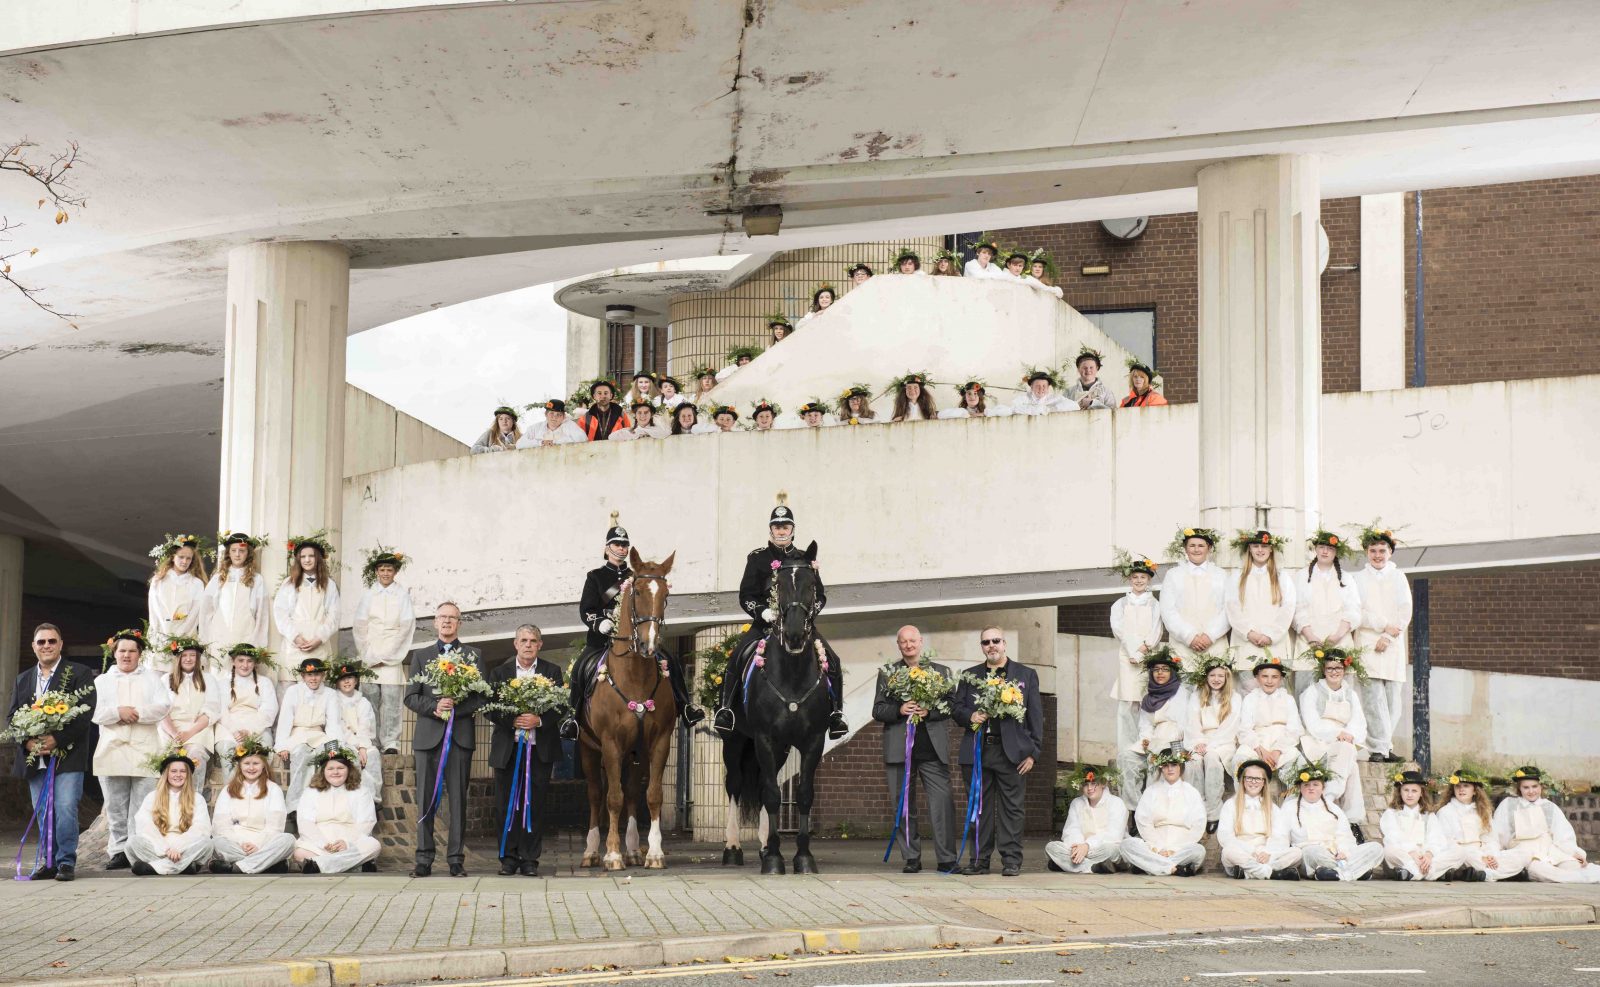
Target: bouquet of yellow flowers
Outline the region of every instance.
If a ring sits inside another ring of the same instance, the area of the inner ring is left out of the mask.
[[[483,678],[476,665],[466,658],[457,658],[453,653],[438,657],[430,661],[422,672],[412,677],[412,681],[428,685],[441,697],[459,701],[471,694],[493,697],[493,690]]]
[[[511,678],[500,684],[493,703],[485,707],[487,711],[508,713],[517,716],[525,714],[541,715],[570,706],[569,690],[543,675],[536,674],[525,678]]]
[[[696,652],[692,657],[699,671],[697,699],[700,705],[713,709],[720,705],[722,687],[731,655],[743,631],[728,634],[720,641]]]
[[[77,702],[91,690],[91,686],[72,692],[52,690],[42,694],[13,714],[8,728],[0,735],[0,739],[24,745],[32,739],[59,732],[72,720],[90,710],[88,705]],[[59,747],[47,756],[29,752],[27,762],[30,766],[40,757],[62,758],[66,752]]]
[[[930,711],[946,714],[950,712],[949,697],[956,687],[956,681],[924,665],[909,667],[897,661],[888,677],[886,686],[888,694],[902,703],[911,702]],[[921,717],[913,715],[908,720],[913,723],[921,723]]]
[[[1027,711],[1021,685],[1006,678],[994,675],[980,676],[965,674],[961,679],[976,692],[976,711],[985,713],[990,721],[1005,719],[1023,720]],[[974,725],[972,729],[977,730],[980,725]]]

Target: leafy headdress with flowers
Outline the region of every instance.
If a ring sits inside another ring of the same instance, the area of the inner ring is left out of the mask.
[[[926,371],[909,371],[901,376],[893,379],[885,393],[890,394],[900,394],[908,383],[917,383],[925,389],[932,383]]]
[[[752,345],[739,345],[730,348],[727,352],[727,364],[736,365],[740,359],[747,357],[753,360],[763,352],[760,347]]]
[[[153,547],[148,553],[149,557],[157,560],[158,566],[170,562],[171,558],[181,549],[186,547],[194,550],[198,559],[201,551],[202,540],[199,535],[187,533],[173,534],[169,533],[164,535],[163,542]]]
[[[263,743],[258,734],[249,734],[244,738],[235,742],[232,746],[225,746],[221,748],[223,755],[230,763],[235,764],[247,757],[254,756],[261,757],[270,768],[273,751],[271,747]]]
[[[203,659],[208,646],[196,637],[188,635],[173,635],[166,638],[160,649],[161,651],[171,655],[174,661],[184,652],[190,650],[198,651]]]
[[[975,258],[978,251],[984,249],[990,250],[994,258],[998,259],[1001,255],[1001,249],[995,238],[986,235],[981,237],[976,242],[970,242],[966,245],[968,249],[972,250]]]
[[[1115,552],[1113,565],[1108,570],[1127,580],[1138,571],[1154,577],[1159,569],[1159,564],[1146,556],[1134,556],[1121,547],[1114,547]]]
[[[1527,764],[1515,768],[1508,772],[1508,781],[1511,796],[1519,796],[1520,781],[1531,779],[1539,780],[1544,789],[1545,797],[1559,798],[1565,793],[1565,789],[1557,779],[1547,771],[1535,765]]]
[[[1318,546],[1325,545],[1334,549],[1336,558],[1342,561],[1352,559],[1355,555],[1355,551],[1351,546],[1348,540],[1334,532],[1324,529],[1318,529],[1308,539],[1308,547],[1314,552]]]
[[[391,547],[380,544],[374,548],[365,551],[365,560],[362,571],[362,578],[364,585],[371,587],[376,580],[376,570],[381,565],[392,565],[398,573],[410,560],[407,556]]]
[[[1333,778],[1325,757],[1297,764],[1291,760],[1279,769],[1279,779],[1284,785],[1297,789],[1306,782],[1317,781],[1327,782]]]
[[[893,267],[897,270],[904,260],[910,259],[915,260],[920,268],[922,262],[920,254],[917,250],[908,246],[899,249],[896,254],[893,263]]]
[[[1339,660],[1347,670],[1353,673],[1361,684],[1365,685],[1370,677],[1362,659],[1365,649],[1357,647],[1348,649],[1330,646],[1313,646],[1302,652],[1299,657],[1304,662],[1314,662],[1319,679],[1326,662],[1331,659]]]
[[[987,383],[981,378],[973,377],[953,386],[957,394],[958,400],[964,400],[966,393],[974,387],[978,389],[981,395],[987,395]]]
[[[117,640],[127,639],[135,641],[139,646],[142,653],[151,648],[148,632],[148,623],[143,621],[144,629],[126,628],[116,632],[101,645],[102,655],[102,669],[110,667],[114,656]]]
[[[1180,744],[1174,744],[1158,752],[1152,751],[1149,755],[1149,762],[1152,767],[1159,768],[1169,764],[1180,765],[1187,764],[1191,757],[1190,752]]]
[[[1392,550],[1398,547],[1400,541],[1397,536],[1398,529],[1384,525],[1381,518],[1377,518],[1360,528],[1359,543],[1363,550],[1376,543],[1383,542],[1388,544]]]
[[[1135,357],[1130,357],[1126,362],[1127,371],[1130,375],[1136,370],[1143,372],[1149,378],[1151,390],[1159,390],[1163,388],[1164,380],[1160,372],[1152,365],[1153,361],[1148,361]]]
[[[290,538],[286,543],[286,549],[291,572],[295,571],[295,557],[300,549],[309,545],[318,548],[324,559],[329,562],[330,566],[335,550],[329,538],[329,533],[327,529],[319,529],[309,534],[299,535]]]
[[[311,763],[317,770],[321,770],[330,760],[339,760],[344,762],[348,767],[355,768],[359,766],[359,756],[357,752],[337,741],[329,741],[311,758]]]
[[[1187,540],[1198,537],[1206,541],[1214,548],[1221,538],[1220,534],[1214,529],[1204,527],[1192,526],[1179,529],[1165,550],[1165,555],[1169,560],[1180,561],[1186,557],[1185,548]]]
[[[275,669],[278,667],[274,659],[274,651],[245,642],[233,645],[227,652],[228,660],[238,656],[245,656],[251,658],[259,668],[263,667]]]
[[[1265,529],[1238,529],[1235,536],[1228,544],[1242,554],[1246,554],[1251,546],[1257,544],[1269,545],[1274,553],[1281,552],[1288,541],[1285,537],[1276,535]]]
[[[1089,782],[1098,782],[1110,789],[1120,789],[1121,780],[1119,771],[1114,764],[1104,766],[1085,763],[1080,765],[1062,780],[1063,785],[1070,791],[1081,793],[1085,784]]]
[[[936,265],[939,260],[950,260],[953,266],[958,268],[962,265],[964,258],[964,253],[958,250],[944,249],[940,249],[933,257],[931,263]]]
[[[222,566],[226,564],[225,559],[228,546],[236,542],[248,544],[258,563],[261,551],[270,543],[267,536],[253,536],[245,532],[237,532],[226,530],[217,533],[215,542],[209,553],[214,566]]]
[[[1234,647],[1226,647],[1221,655],[1208,652],[1196,654],[1192,665],[1184,671],[1183,677],[1185,682],[1192,687],[1197,689],[1203,684],[1212,669],[1221,668],[1232,674]]]
[[[825,415],[831,413],[832,409],[828,403],[819,397],[813,397],[799,407],[798,413],[802,416],[814,411],[819,412]]]
[[[1054,389],[1059,389],[1063,386],[1062,377],[1058,370],[1048,367],[1040,367],[1032,365],[1025,365],[1020,379],[1020,386],[1026,390],[1034,379],[1041,378],[1047,380]]]
[[[782,412],[782,406],[763,397],[753,403],[751,413],[752,419],[762,411],[770,411],[776,419]]]
[[[1104,356],[1102,352],[1086,344],[1081,344],[1080,349],[1074,360],[1074,368],[1086,357],[1094,359],[1098,368],[1103,368],[1104,364]]]
[[[1030,272],[1032,263],[1040,263],[1044,265],[1047,277],[1052,281],[1060,280],[1056,264],[1049,254],[1045,252],[1044,247],[1039,247],[1028,253],[1027,260]]]
[[[692,368],[688,378],[698,381],[700,378],[709,376],[714,378],[716,374],[716,369],[706,364],[699,364]]]
[[[144,767],[154,775],[158,777],[163,774],[167,765],[174,761],[181,760],[188,763],[191,775],[189,784],[193,782],[193,773],[196,765],[193,757],[190,753],[186,744],[175,742],[162,749],[147,756],[142,762]]]
[[[328,664],[328,680],[335,683],[342,678],[350,676],[356,677],[358,682],[377,679],[377,671],[363,661],[340,654],[336,654]]]

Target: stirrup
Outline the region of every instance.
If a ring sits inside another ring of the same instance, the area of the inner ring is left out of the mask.
[[[682,718],[686,724],[692,727],[704,720],[706,715],[705,710],[697,704],[686,704],[680,712]]]
[[[558,735],[561,739],[570,740],[576,740],[579,734],[579,727],[575,717],[570,717],[562,721],[558,728]]]
[[[717,731],[724,733],[731,733],[736,725],[736,715],[731,708],[725,706],[718,709],[714,715],[713,726]],[[724,712],[726,716],[726,724],[724,724]]]

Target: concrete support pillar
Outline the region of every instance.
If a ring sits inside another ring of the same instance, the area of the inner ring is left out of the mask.
[[[321,243],[256,244],[235,248],[229,255],[219,528],[271,536],[271,548],[263,553],[262,564],[270,586],[285,574],[285,552],[276,550],[287,537],[324,528],[336,532],[341,523],[345,400],[345,359],[348,313],[349,257],[342,247]]]
[[[606,346],[607,340],[606,323],[598,319],[569,312],[567,317],[566,352],[566,376],[564,388],[559,396],[563,398],[575,391],[583,381],[593,379],[604,374],[607,360]]]
[[[1312,156],[1286,155],[1237,159],[1201,169],[1198,189],[1200,477],[1201,523],[1230,535],[1234,529],[1268,527],[1298,546],[1318,523],[1321,382],[1318,241],[1320,207],[1317,160]]]
[[[1363,391],[1397,389],[1406,387],[1405,335],[1406,323],[1405,270],[1405,215],[1404,192],[1362,196],[1360,202],[1360,386]]]
[[[22,612],[24,543],[21,536],[0,533],[0,700],[9,704],[11,687],[19,673],[23,641]]]

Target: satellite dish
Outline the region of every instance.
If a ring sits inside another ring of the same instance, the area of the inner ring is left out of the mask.
[[[1330,259],[1330,241],[1325,229],[1319,219],[1318,234],[1318,255],[1319,273],[1326,272]]]
[[[1148,217],[1138,217],[1102,220],[1100,225],[1109,234],[1118,240],[1129,241],[1136,239],[1144,233],[1148,224]]]

